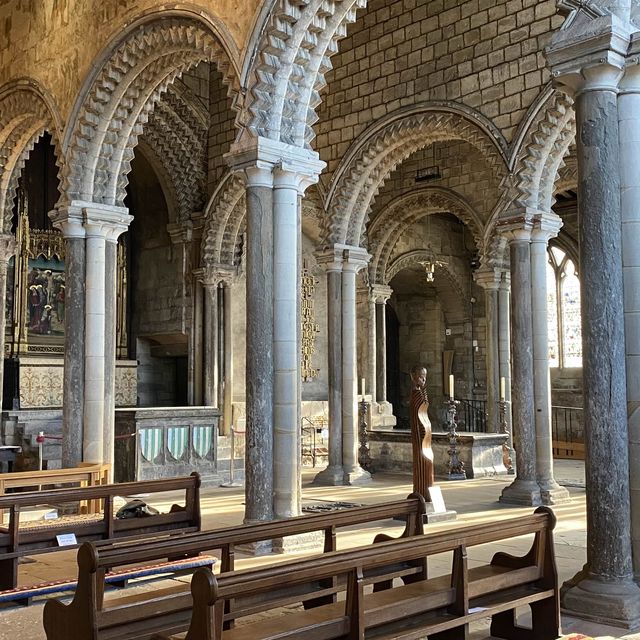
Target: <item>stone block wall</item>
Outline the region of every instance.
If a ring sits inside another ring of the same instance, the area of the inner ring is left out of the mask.
[[[232,100],[227,94],[227,88],[222,82],[222,76],[214,67],[210,67],[210,91],[208,103],[210,115],[210,123],[208,143],[208,195],[212,195],[220,180],[227,171],[227,167],[222,156],[228,152],[235,137],[236,131],[234,125],[235,113],[232,109]]]
[[[316,147],[328,165],[326,185],[350,145],[369,124],[401,107],[424,101],[457,101],[476,109],[492,121],[510,142],[523,117],[549,78],[542,52],[552,30],[561,26],[562,18],[556,15],[556,0],[467,0],[463,2],[404,0],[371,0],[339,45],[339,53],[332,58],[333,70],[326,75],[328,85],[319,113]]]

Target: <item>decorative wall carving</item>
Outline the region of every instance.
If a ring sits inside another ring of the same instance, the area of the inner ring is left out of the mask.
[[[314,298],[316,286],[319,281],[310,271],[304,262],[301,277],[301,319],[302,341],[301,368],[301,377],[304,382],[311,381],[318,377],[319,370],[313,366],[313,356],[315,352],[316,334],[320,331],[319,326],[315,321]]]

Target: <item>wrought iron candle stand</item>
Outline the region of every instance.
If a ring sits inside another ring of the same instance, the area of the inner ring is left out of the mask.
[[[368,430],[367,417],[369,405],[365,400],[363,395],[363,398],[359,405],[360,422],[359,423],[359,440],[358,461],[360,466],[366,471],[370,471],[372,459],[371,458],[368,439]]]
[[[448,433],[449,445],[448,452],[449,456],[448,469],[449,469],[447,478],[450,480],[466,480],[466,473],[463,461],[459,459],[458,446],[458,436],[456,430],[456,426],[457,406],[459,402],[451,398],[447,401],[448,427]]]
[[[506,400],[499,400],[499,409],[500,429],[502,434],[506,434],[507,437],[503,445],[503,463],[507,470],[507,474],[514,475],[515,473],[511,453],[512,452],[511,443],[511,435],[508,427],[507,416],[508,404]]]

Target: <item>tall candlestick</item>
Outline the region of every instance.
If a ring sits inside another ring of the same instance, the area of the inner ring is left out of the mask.
[[[500,401],[504,403],[506,396],[506,382],[505,377],[501,377],[500,380]]]
[[[365,378],[362,378],[361,381],[361,395],[363,398],[364,400],[365,392]]]
[[[449,378],[449,394],[452,401],[454,398],[454,375],[450,373]]]

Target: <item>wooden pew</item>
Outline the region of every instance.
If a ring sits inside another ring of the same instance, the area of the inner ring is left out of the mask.
[[[491,616],[491,636],[512,640],[555,640],[559,634],[559,595],[553,547],[554,514],[550,509],[541,506],[533,515],[482,525],[474,525],[424,536],[386,542],[345,552],[333,552],[320,557],[215,576],[210,570],[198,569],[192,581],[193,609],[191,621],[185,640],[271,640],[302,637],[315,640],[354,639],[374,638],[378,640],[414,640],[428,636],[429,640],[450,640],[467,637],[468,624]],[[449,575],[406,583],[381,591],[366,591],[372,572],[379,578],[380,571],[401,560],[427,557],[452,551],[452,563]],[[517,557],[501,552],[495,554],[490,564],[469,569],[466,550],[476,545],[499,542],[530,533],[535,533],[533,545],[525,556]],[[256,621],[230,628],[225,624],[231,620],[332,594],[337,590],[345,591],[344,600],[268,618],[260,617]],[[515,609],[529,604],[532,612],[532,629],[518,627],[515,622]],[[125,613],[117,608],[101,614],[114,620]],[[234,600],[234,609],[228,612],[224,604]],[[331,580],[332,588],[322,587]],[[159,634],[155,639],[168,638]]]
[[[191,610],[191,598],[187,584],[160,592],[156,590],[134,598],[127,596],[109,602],[108,608],[104,608],[104,577],[110,568],[155,561],[162,558],[176,559],[192,557],[206,551],[217,550],[222,552],[221,573],[227,573],[234,569],[235,547],[312,532],[322,532],[324,539],[323,553],[330,553],[337,548],[337,531],[342,528],[403,517],[406,521],[401,537],[423,535],[423,522],[426,506],[423,497],[412,493],[408,499],[326,513],[311,514],[284,520],[252,524],[185,535],[166,540],[104,545],[86,544],[78,551],[78,585],[73,601],[67,605],[52,599],[45,604],[44,623],[48,640],[68,640],[72,631],[74,640],[116,637],[126,629],[127,636],[148,638],[158,631],[184,630],[188,627]],[[402,561],[396,572],[408,579],[424,576],[424,560],[418,559],[414,562]],[[127,612],[123,618],[109,614],[114,609]],[[385,533],[373,539],[390,539]],[[327,583],[335,592],[335,585]]]
[[[108,541],[118,539],[137,539],[149,534],[191,533],[199,531],[201,526],[200,503],[200,477],[196,472],[187,477],[170,479],[75,488],[67,488],[11,494],[0,497],[0,509],[7,509],[10,514],[8,527],[0,527],[0,590],[13,589],[17,584],[19,557],[59,551],[57,535],[74,533],[78,544],[63,547],[67,549],[76,547],[86,541]],[[172,505],[169,513],[151,516],[144,518],[116,519],[113,507],[114,497],[141,494],[156,494],[171,491],[185,491],[185,505]],[[103,514],[63,517],[57,520],[20,523],[20,512],[27,507],[54,505],[77,502],[100,502],[104,504]]]

